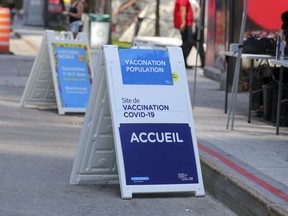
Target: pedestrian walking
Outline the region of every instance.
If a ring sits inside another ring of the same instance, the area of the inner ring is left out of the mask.
[[[205,59],[204,40],[204,34],[202,26],[198,26],[198,20],[201,18],[200,15],[201,8],[197,0],[189,0],[192,8],[194,17],[193,21],[194,21],[192,26],[193,38],[196,42],[196,48],[199,54],[201,62],[201,67],[203,68],[205,65]],[[200,27],[200,35],[199,42],[198,39],[198,31]],[[198,46],[200,47],[197,47],[197,42],[198,42]]]
[[[193,37],[192,26],[194,21],[194,17],[192,8],[190,3],[189,0],[177,0],[175,1],[174,12],[174,27],[178,29],[179,29],[181,35],[182,41],[182,46],[181,46],[183,53],[186,68],[190,66],[187,65],[187,58],[193,46],[196,46],[196,42]]]
[[[76,38],[77,34],[80,32],[82,32],[83,28],[82,15],[84,11],[84,0],[74,0],[72,3],[70,9],[69,7],[69,11],[64,11],[63,13],[64,15],[69,17],[69,31],[73,33],[74,38]]]

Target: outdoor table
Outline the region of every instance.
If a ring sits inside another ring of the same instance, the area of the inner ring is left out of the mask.
[[[253,92],[251,87],[253,82],[253,77],[254,63],[256,59],[256,61],[269,60],[273,58],[271,55],[257,54],[252,54],[242,53],[241,58],[242,59],[246,58],[247,59],[251,60],[252,64],[249,75],[250,86],[249,91],[249,99],[248,118],[248,123],[252,122],[251,121],[252,100],[252,94],[255,92]],[[228,89],[229,73],[230,69],[229,58],[237,58],[238,54],[238,52],[226,51],[223,51],[219,52],[219,55],[225,55],[226,65],[226,78],[225,97],[225,113],[227,113],[228,95]]]
[[[284,102],[288,101],[287,99],[283,100],[282,99],[282,95],[283,79],[283,75],[284,67],[288,68],[288,60],[280,60],[272,59],[271,62],[273,64],[279,65],[282,67],[280,68],[279,81],[278,93],[277,106],[276,123],[276,133],[278,136],[279,132],[280,121],[281,109],[281,103]]]

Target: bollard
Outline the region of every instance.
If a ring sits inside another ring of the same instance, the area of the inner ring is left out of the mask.
[[[0,6],[0,52],[9,52],[9,48],[10,32],[10,12],[9,8],[1,8]]]

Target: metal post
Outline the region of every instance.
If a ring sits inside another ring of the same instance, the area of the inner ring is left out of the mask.
[[[204,8],[204,1],[206,0],[201,0],[200,9],[200,17],[198,21],[197,41],[196,48],[197,49],[196,56],[196,65],[194,77],[194,83],[193,94],[192,105],[192,109],[194,109],[195,103],[196,86],[197,75],[197,71],[198,67],[197,68],[198,63],[199,49],[201,37],[201,32],[203,29],[202,22],[204,18],[204,14],[206,14],[202,11],[206,10]]]
[[[229,111],[227,125],[227,129],[229,128],[230,120],[231,117],[232,119],[231,129],[232,131],[234,127],[235,109],[237,97],[238,83],[239,81],[241,58],[243,47],[243,41],[246,24],[248,2],[248,0],[245,1],[244,9],[242,17],[241,30],[240,32],[239,43],[238,53],[237,60],[235,68],[233,83],[232,89],[231,92],[231,97],[229,107]]]

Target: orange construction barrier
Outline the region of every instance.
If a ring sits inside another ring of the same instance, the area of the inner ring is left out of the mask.
[[[9,48],[10,32],[10,12],[9,8],[1,8],[0,6],[0,52],[9,52]]]

